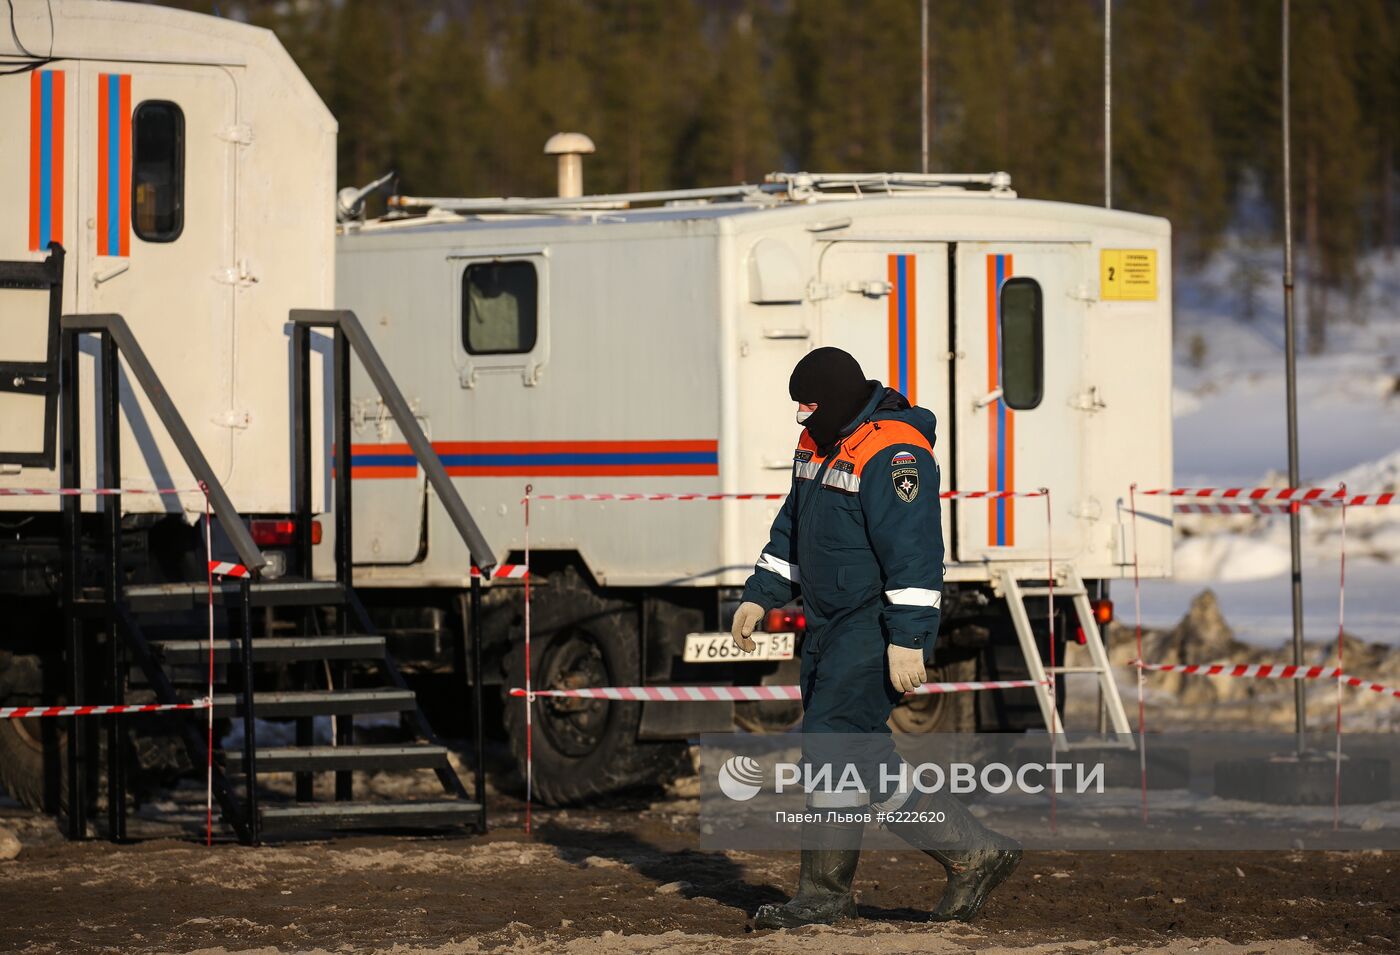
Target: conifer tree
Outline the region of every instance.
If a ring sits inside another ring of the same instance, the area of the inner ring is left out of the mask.
[[[771,110],[764,60],[765,50],[760,32],[761,22],[757,21],[749,3],[727,17],[690,132],[678,145],[676,160],[676,181],[707,185],[758,181],[761,176],[780,167],[781,158]]]

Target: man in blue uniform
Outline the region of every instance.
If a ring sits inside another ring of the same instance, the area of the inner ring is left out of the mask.
[[[776,519],[734,619],[731,635],[741,650],[753,649],[752,632],[766,611],[802,597],[808,624],[800,658],[805,762],[831,768],[833,782],[852,764],[860,775],[863,792],[824,791],[809,794],[809,806],[859,820],[805,824],[798,891],[790,903],[762,906],[754,920],[759,928],[774,928],[833,921],[856,914],[851,884],[858,859],[864,814],[871,806],[915,820],[942,812],[945,823],[887,822],[888,828],[944,865],[949,886],[930,917],[935,920],[969,920],[1020,860],[1017,843],[983,828],[956,799],[940,794],[894,791],[883,781],[899,779],[899,762],[886,721],[904,693],[923,683],[939,626],[943,559],[934,415],[878,382],[867,380],[852,355],[828,346],[811,352],[797,364],[790,380],[790,396],[799,403],[798,422],[805,425],[795,455],[792,489]]]

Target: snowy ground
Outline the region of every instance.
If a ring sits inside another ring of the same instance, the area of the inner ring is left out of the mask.
[[[1285,485],[1287,466],[1282,306],[1278,251],[1234,247],[1216,256],[1202,272],[1176,276],[1175,478],[1178,486]],[[1357,304],[1336,306],[1349,316],[1330,327],[1328,353],[1315,357],[1298,355],[1300,459],[1303,485],[1334,488],[1344,480],[1352,494],[1400,489],[1400,256],[1389,262],[1377,255],[1365,261],[1366,289]],[[1172,625],[1204,585],[1217,590],[1225,616],[1242,640],[1276,646],[1291,635],[1288,522],[1284,516],[1224,518],[1177,517],[1176,578],[1144,585],[1144,620],[1151,625]],[[1346,630],[1365,640],[1400,645],[1400,507],[1348,510]],[[1337,630],[1340,513],[1315,511],[1305,514],[1303,533],[1306,638],[1322,641]],[[1300,288],[1297,301],[1301,347],[1305,299]]]

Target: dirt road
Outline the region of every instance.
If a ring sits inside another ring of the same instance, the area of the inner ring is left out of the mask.
[[[536,834],[525,836],[517,803],[501,798],[488,837],[363,836],[247,848],[225,843],[208,850],[188,836],[156,838],[125,846],[64,843],[50,822],[14,809],[0,810],[0,825],[17,832],[24,847],[16,859],[0,862],[0,951],[22,953],[370,952],[409,953],[798,952],[1193,952],[1248,953],[1400,950],[1400,857],[1393,853],[1032,853],[972,926],[928,926],[919,919],[942,889],[942,871],[918,853],[866,853],[857,880],[862,919],[838,926],[777,933],[751,931],[747,920],[758,904],[785,899],[797,872],[795,854],[699,851],[693,798],[621,804],[600,810],[536,812]]]

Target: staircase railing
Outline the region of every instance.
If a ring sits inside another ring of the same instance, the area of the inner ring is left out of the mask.
[[[127,323],[118,314],[72,314],[61,317],[60,379],[62,403],[60,419],[60,479],[63,487],[81,487],[81,400],[78,369],[79,338],[87,333],[98,336],[101,353],[99,389],[102,397],[101,483],[107,488],[120,488],[120,358],[124,358],[134,380],[141,388],[192,475],[200,484],[241,562],[255,574],[267,563]],[[125,649],[129,645],[161,702],[176,702],[176,694],[131,617],[122,611],[122,501],[115,495],[101,498],[104,517],[103,598],[100,604],[106,622],[113,703],[122,704],[126,679]],[[84,622],[95,603],[86,599],[81,578],[81,497],[65,496],[61,507],[65,558],[63,604],[68,651],[70,702],[85,703]],[[246,839],[255,838],[256,802],[253,763],[255,740],[251,667],[245,667],[244,710],[248,800],[242,813],[223,773],[215,774],[214,789],[225,815]],[[68,836],[80,839],[86,828],[88,741],[77,717],[70,720],[68,756]],[[124,838],[126,819],[124,717],[108,716],[109,835],[114,839]],[[244,661],[251,661],[251,614],[249,581],[245,577],[237,588],[241,612]],[[185,721],[183,728],[187,748],[208,760],[207,742]]]
[[[293,369],[296,439],[298,502],[304,545],[310,542],[310,328],[327,328],[333,330],[333,372],[335,403],[335,452],[338,458],[336,487],[337,536],[336,545],[338,578],[348,585],[350,581],[351,548],[348,536],[343,546],[339,535],[343,524],[348,524],[351,492],[350,470],[349,357],[353,349],[469,550],[473,564],[485,572],[496,565],[492,551],[371,340],[352,310],[292,309],[289,315],[293,328]],[[303,552],[309,554],[309,547],[303,546]]]
[[[470,553],[471,563],[481,571],[472,575],[469,628],[472,640],[470,669],[460,675],[464,683],[470,673],[474,713],[475,801],[482,807],[480,829],[485,830],[485,796],[480,608],[480,581],[496,564],[495,556],[360,321],[352,310],[291,309],[294,452],[294,471],[298,549],[303,561],[302,573],[309,578],[312,572],[311,393],[310,362],[312,329],[328,329],[332,332],[333,434],[336,581],[345,588],[348,603],[364,618],[364,609],[353,593],[353,554],[351,534],[352,476],[350,393],[350,355],[353,350],[395,422]],[[404,685],[396,667],[388,666],[395,684]],[[420,731],[432,735],[423,721]]]

